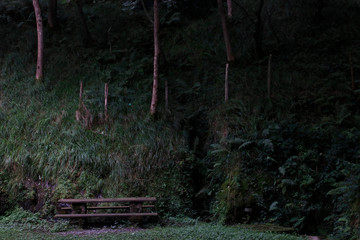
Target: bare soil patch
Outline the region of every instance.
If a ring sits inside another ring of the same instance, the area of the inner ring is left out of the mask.
[[[63,232],[59,232],[54,235],[65,236],[73,235],[84,236],[95,235],[113,233],[132,233],[146,230],[144,229],[134,227],[130,227],[128,228],[118,228],[114,229],[110,228],[88,229],[80,229],[69,231]]]

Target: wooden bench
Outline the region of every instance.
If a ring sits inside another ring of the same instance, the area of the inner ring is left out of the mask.
[[[60,199],[57,203],[61,206],[58,209],[58,214],[55,215],[56,218],[78,218],[101,217],[134,217],[155,216],[159,215],[153,211],[155,207],[156,198],[152,197],[137,197],[135,198],[107,198],[85,199]],[[117,210],[117,213],[112,212],[108,212],[108,210]],[[106,203],[106,205],[99,206],[98,204],[103,204]],[[121,205],[113,205],[114,204],[123,204]],[[146,205],[143,203],[149,203]],[[107,204],[112,203],[112,205]]]

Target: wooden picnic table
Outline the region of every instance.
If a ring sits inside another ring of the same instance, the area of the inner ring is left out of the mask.
[[[58,200],[58,204],[63,206],[58,208],[59,213],[54,216],[57,218],[77,218],[100,217],[134,217],[153,216],[157,216],[158,214],[152,211],[155,207],[156,198],[152,197],[131,197],[129,198],[103,198],[81,199],[62,199]],[[108,210],[111,209],[116,209],[122,212],[111,213],[113,212],[105,212],[97,213],[100,211]],[[99,206],[97,205],[103,203],[112,203],[112,205],[103,205]],[[121,205],[113,205],[113,204],[121,203]],[[143,204],[146,202],[152,204]]]

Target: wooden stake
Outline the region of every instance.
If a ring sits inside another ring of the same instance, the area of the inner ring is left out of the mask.
[[[104,116],[105,114],[105,122],[107,122],[108,118],[108,106],[107,108],[108,104],[108,83],[105,83],[105,90],[104,94],[105,96],[105,100],[104,105],[105,111]]]
[[[351,74],[352,86],[352,90],[355,90],[356,88],[354,76],[354,70],[352,60],[352,56],[350,52],[349,54],[349,58],[350,70]]]
[[[225,75],[225,102],[229,101],[228,100],[228,75],[229,67],[229,63],[226,64]]]
[[[82,101],[83,87],[83,83],[81,80],[80,85],[79,100],[79,108],[81,105]]]
[[[82,108],[82,99],[83,87],[83,83],[81,80],[80,85],[79,100],[79,106],[77,111],[76,109],[76,121],[80,121],[82,118],[81,112]]]
[[[267,88],[268,98],[271,98],[271,64],[272,54],[269,55],[268,63],[267,78]]]

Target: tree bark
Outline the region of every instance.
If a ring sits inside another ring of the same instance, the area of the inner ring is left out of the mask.
[[[39,83],[42,81],[43,77],[43,51],[44,47],[43,32],[43,24],[42,20],[41,11],[39,3],[39,0],[33,0],[33,5],[35,13],[36,19],[37,28],[38,46],[37,60],[36,75],[36,82]]]
[[[153,82],[152,97],[150,109],[150,114],[153,115],[155,114],[157,110],[158,90],[158,81],[159,75],[158,77],[159,65],[159,57],[160,53],[159,42],[159,15],[158,0],[154,0],[154,65]]]
[[[222,0],[217,0],[218,6],[219,16],[220,14],[222,26],[224,38],[227,55],[227,61],[230,62],[234,61],[235,58],[234,58],[231,47],[229,35],[227,26],[227,22],[225,14]]]
[[[48,0],[48,24],[51,29],[52,29],[56,28],[57,24],[57,0]]]

